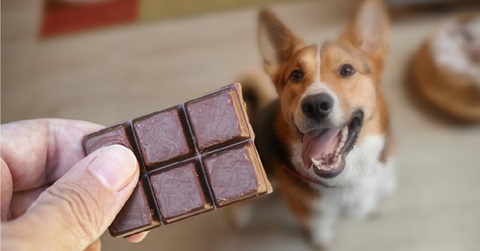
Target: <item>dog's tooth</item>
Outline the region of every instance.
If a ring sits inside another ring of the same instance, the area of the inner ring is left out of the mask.
[[[347,140],[348,134],[348,126],[347,126],[343,128],[342,131],[342,135],[341,142],[343,143]]]
[[[313,165],[315,165],[315,167],[320,167],[321,165],[321,159],[320,161],[315,159],[312,157],[311,160]]]
[[[340,162],[341,155],[337,153],[338,154],[329,154],[318,160],[312,157],[311,159],[312,163],[311,167],[315,167],[320,170],[329,171],[331,171],[337,168]]]
[[[339,144],[335,152],[335,156],[338,155],[345,144],[346,141],[348,136],[348,126],[342,128],[341,133],[341,139]]]
[[[340,155],[338,156],[337,157],[337,158],[335,162],[335,165],[338,166],[340,162],[341,158],[341,155]]]
[[[335,151],[335,156],[337,156],[338,155],[345,144],[343,141],[338,145],[336,152]]]

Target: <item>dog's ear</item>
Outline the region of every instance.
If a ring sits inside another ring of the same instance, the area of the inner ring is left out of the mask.
[[[275,74],[279,65],[292,56],[292,54],[304,43],[293,34],[274,14],[264,8],[259,14],[258,35],[259,48],[264,60],[264,67],[266,72],[271,76]]]
[[[382,0],[364,0],[359,2],[357,9],[349,25],[340,37],[340,42],[348,43],[361,50],[379,69],[383,69],[383,62],[388,52],[389,32],[389,21],[388,14]]]

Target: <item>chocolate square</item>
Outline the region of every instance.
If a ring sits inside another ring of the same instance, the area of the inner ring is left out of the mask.
[[[250,197],[266,192],[267,187],[263,185],[263,176],[257,153],[253,146],[252,142],[247,142],[239,146],[209,155],[204,157],[203,161],[207,176],[217,205],[222,206]]]
[[[244,113],[242,112],[243,104],[239,99],[239,97],[235,90],[228,90],[223,92],[217,93],[198,100],[189,101],[186,105],[186,109],[194,135],[197,141],[199,150],[203,151],[208,148],[222,144],[232,140],[240,140],[250,137],[249,126],[246,121]]]
[[[131,143],[130,143],[127,131],[129,126],[127,122],[122,124],[121,124],[107,128],[95,133],[91,134],[87,136],[83,139],[83,143],[84,149],[86,154],[89,154],[100,148],[116,144],[122,145],[132,150],[133,150]]]
[[[112,236],[121,237],[126,236],[146,230],[154,227],[160,224],[158,219],[154,215],[153,210],[149,206],[148,200],[145,192],[143,183],[140,181],[137,185],[132,194],[124,206],[117,215],[109,228],[109,231]],[[132,232],[133,229],[136,232]]]
[[[213,205],[209,202],[206,199],[205,193],[201,183],[194,162],[190,162],[174,167],[171,169],[154,174],[150,177],[153,190],[157,200],[161,214],[166,222],[169,223],[177,220],[183,218],[213,209]]]
[[[187,138],[189,136],[189,132],[185,129],[180,117],[180,111],[178,107],[175,107],[170,109],[148,115],[138,119],[133,120],[133,124],[134,130],[144,162],[147,167],[151,167],[159,163],[165,162],[170,160],[177,159],[190,154],[193,152],[190,148]]]

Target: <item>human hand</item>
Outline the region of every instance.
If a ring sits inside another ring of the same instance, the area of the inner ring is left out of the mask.
[[[138,181],[139,165],[133,153],[127,148],[117,145],[100,149],[85,157],[81,143],[83,136],[99,130],[103,126],[81,121],[54,119],[42,119],[38,120],[22,121],[1,125],[1,228],[2,250],[101,250],[99,238],[113,220],[132,192]],[[146,232],[125,238],[133,242],[139,242],[146,236]]]

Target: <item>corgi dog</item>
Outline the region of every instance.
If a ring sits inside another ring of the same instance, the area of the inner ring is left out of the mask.
[[[381,0],[365,0],[360,3],[351,22],[337,40],[309,45],[297,37],[273,14],[265,9],[260,12],[258,36],[260,49],[264,62],[264,69],[271,79],[267,81],[259,77],[248,78],[243,82],[245,99],[256,136],[256,143],[265,167],[272,174],[278,188],[296,218],[307,230],[314,245],[323,248],[328,247],[333,237],[333,229],[338,219],[344,215],[362,219],[374,211],[380,199],[392,192],[395,186],[392,139],[386,102],[380,86],[384,61],[388,51],[388,16]]]

